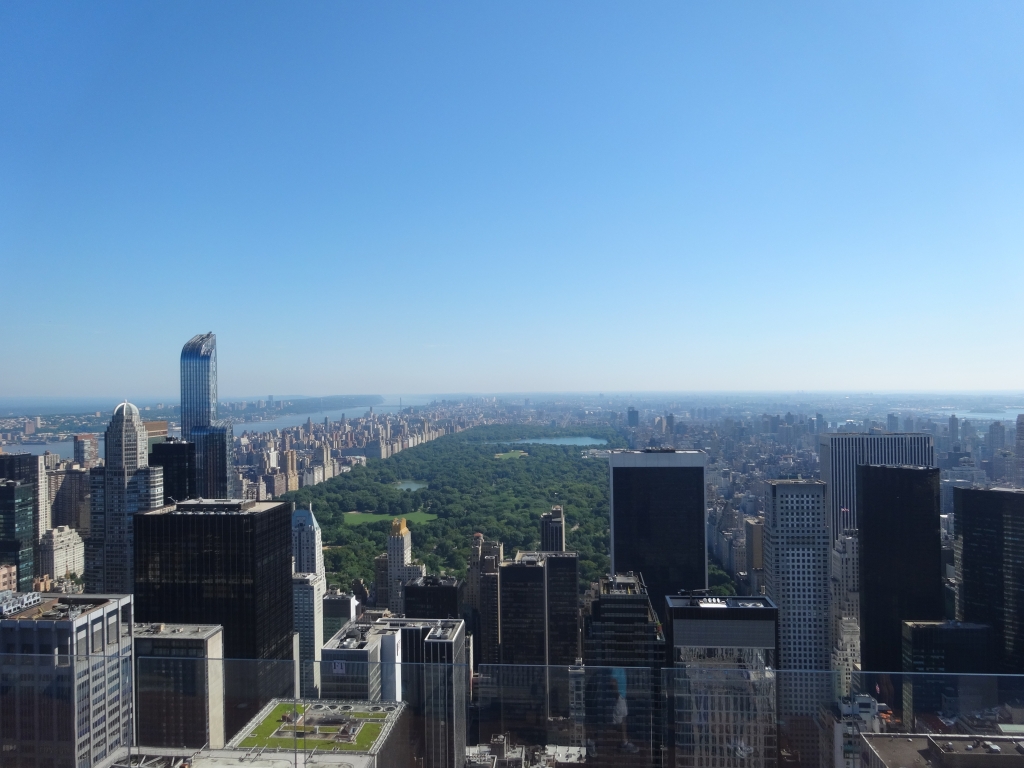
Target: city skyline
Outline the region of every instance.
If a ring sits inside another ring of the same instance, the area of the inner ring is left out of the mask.
[[[1017,126],[1024,122],[1014,74],[1024,16],[1014,4],[860,4],[855,7],[654,5],[628,9],[599,5],[365,8],[345,5],[264,9],[226,3],[215,6],[10,6],[0,16],[0,97],[8,108],[0,128],[0,257],[9,286],[0,356],[9,361],[0,396],[68,395],[72,369],[76,394],[135,398],[173,392],[173,351],[197,331],[218,330],[222,392],[297,391],[311,392],[833,389],[1007,389],[1024,380],[1024,361],[1012,354],[1016,317],[1010,287],[1024,277],[1020,252],[1024,170]],[[102,309],[112,294],[154,296],[162,322],[129,324]],[[799,357],[777,355],[781,343],[802,350]],[[966,351],[948,365],[947,348]]]

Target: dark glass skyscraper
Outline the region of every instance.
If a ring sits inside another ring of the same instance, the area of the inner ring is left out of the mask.
[[[228,730],[233,733],[271,698],[291,691],[292,665],[269,662],[293,660],[292,550],[291,519],[294,505],[287,502],[217,502],[192,501],[135,516],[135,588],[138,621],[145,623],[221,624],[224,629],[224,659],[256,660],[268,663],[247,665],[236,661],[225,671]]]
[[[427,575],[407,582],[404,586],[405,605],[405,615],[410,618],[427,619],[458,619],[461,612],[465,583],[453,577],[440,577],[433,575]]]
[[[941,553],[939,483],[940,469],[924,467],[861,465],[857,467],[857,487],[859,530],[861,645],[862,669],[873,672],[899,672],[902,668],[902,621],[940,621],[944,620],[943,571]]]
[[[963,621],[989,625],[993,630],[995,648],[1007,673],[1024,673],[1024,491],[1004,488],[992,489],[954,488],[954,545],[957,576],[960,592],[957,604],[957,618]]]
[[[192,441],[192,431],[195,427],[208,426],[217,420],[217,372],[216,335],[212,333],[195,335],[183,347],[180,360],[181,372],[181,414],[182,440]]]
[[[12,564],[17,566],[18,592],[31,592],[34,572],[34,548],[35,540],[33,522],[33,512],[35,504],[35,495],[33,485],[28,481],[5,480],[0,477],[0,564]]]
[[[611,569],[613,573],[641,573],[653,606],[664,607],[664,597],[685,590],[706,589],[707,573],[705,520],[706,516],[704,476],[707,456],[703,451],[614,451],[610,457],[611,507]]]
[[[215,333],[196,335],[184,345],[181,355],[181,408],[182,440],[195,443],[196,473],[195,496],[208,499],[224,499],[233,496],[232,467],[233,429],[231,424],[217,420],[217,362]]]
[[[197,485],[196,478],[196,453],[195,444],[171,438],[165,442],[153,444],[153,449],[149,456],[150,466],[161,466],[163,470],[164,494],[165,503],[175,503],[195,498]]]
[[[506,664],[549,665],[571,665],[579,658],[578,559],[576,553],[553,553],[519,552],[514,560],[501,563],[499,569],[501,640],[501,663]]]
[[[565,516],[561,506],[556,505],[547,513],[543,513],[541,517],[541,551],[549,552],[565,551]]]

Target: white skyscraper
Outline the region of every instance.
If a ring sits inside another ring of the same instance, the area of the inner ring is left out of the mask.
[[[95,594],[131,594],[134,590],[134,548],[133,519],[136,512],[159,508],[163,503],[163,468],[148,466],[148,435],[137,407],[124,401],[115,410],[105,436],[105,466],[91,469],[92,490],[89,539],[86,549],[86,591]]]
[[[394,615],[404,615],[404,585],[407,581],[425,576],[425,566],[412,562],[412,535],[407,527],[405,518],[393,520],[391,533],[387,543],[388,566],[388,586],[389,608]]]
[[[934,466],[934,449],[932,436],[927,434],[888,434],[828,433],[819,435],[820,477],[827,485],[827,507],[831,538],[833,543],[843,531],[857,528],[856,467],[863,464]]]
[[[778,606],[779,648],[778,675],[779,718],[784,721],[791,738],[798,742],[801,754],[817,754],[817,731],[813,720],[821,705],[832,701],[833,687],[830,676],[829,575],[830,545],[826,511],[826,486],[823,482],[806,480],[771,480],[766,483],[763,552],[765,592]]]
[[[72,575],[81,577],[84,572],[84,544],[78,533],[72,528],[62,525],[48,531],[43,536],[39,545],[39,563],[37,569],[40,573],[57,579]]]
[[[322,546],[321,530],[310,508],[296,510],[292,513],[292,547],[294,567],[293,590],[294,627],[299,635],[301,695],[306,698],[320,698],[321,676],[320,665],[324,641],[323,632],[323,601],[326,594],[326,582]]]

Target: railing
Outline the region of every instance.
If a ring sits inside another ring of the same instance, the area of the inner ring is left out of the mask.
[[[395,663],[336,659],[296,665],[289,661],[206,659],[184,645],[169,656],[129,658],[112,650],[110,656],[0,653],[0,765],[56,768],[101,765],[141,765],[146,758],[165,758],[168,766],[202,752],[254,763],[285,754],[293,765],[343,763],[342,756],[363,756],[361,764],[385,767],[490,765],[495,752],[523,756],[524,765],[691,766],[844,766],[857,764],[872,748],[862,734],[933,734],[922,750],[967,733],[1012,744],[1024,738],[1024,676],[857,672],[848,678],[833,672],[775,670],[750,662],[666,667],[522,666]]]

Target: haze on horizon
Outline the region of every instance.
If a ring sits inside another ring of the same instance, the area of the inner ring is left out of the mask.
[[[1023,6],[1011,3],[697,4],[355,5],[111,4],[0,5],[0,318],[0,397],[177,397],[180,346],[196,332],[217,332],[221,393],[240,393],[828,391],[849,392],[1021,391],[1019,287],[1024,279]]]

